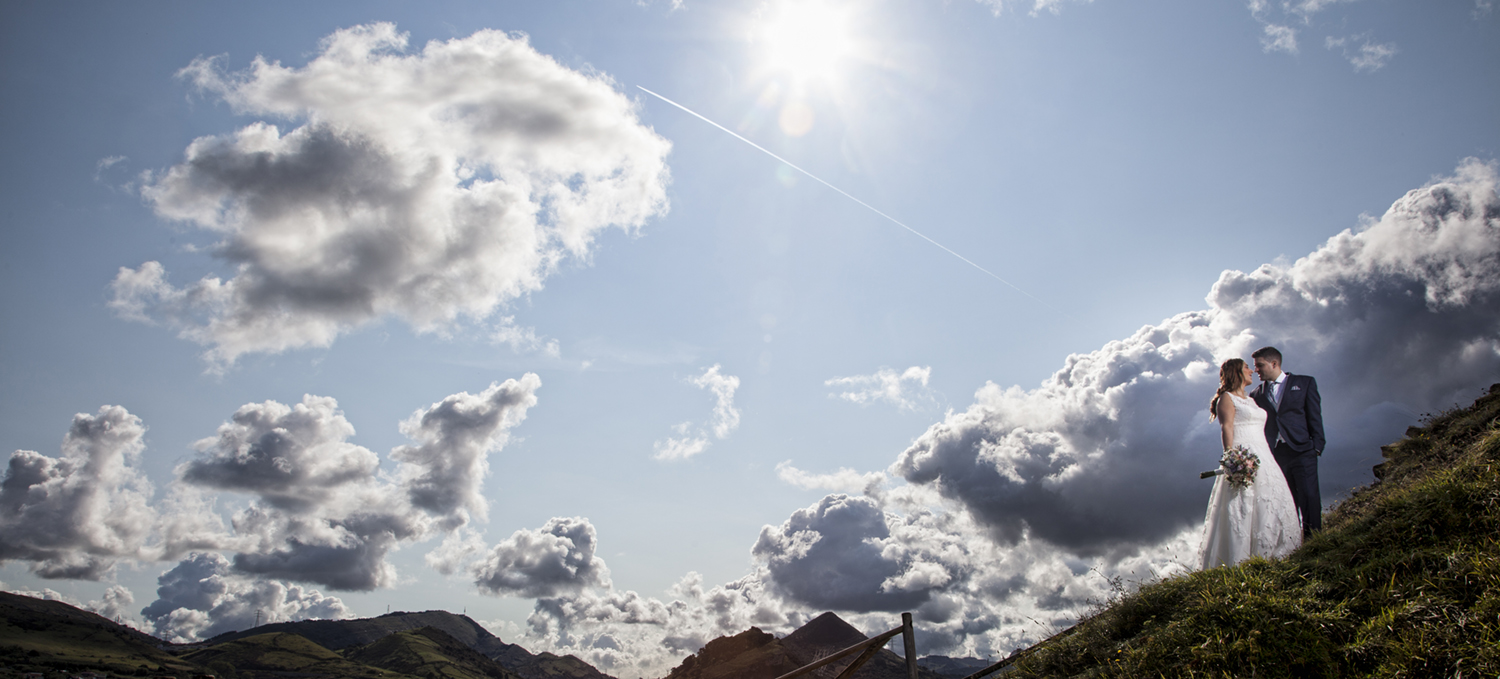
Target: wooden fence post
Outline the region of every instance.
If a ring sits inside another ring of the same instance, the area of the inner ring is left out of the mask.
[[[909,679],[918,679],[918,670],[912,613],[905,611],[902,615],[902,633]]]

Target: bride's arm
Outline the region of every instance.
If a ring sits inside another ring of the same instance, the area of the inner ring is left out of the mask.
[[[1225,451],[1231,449],[1234,445],[1234,425],[1236,410],[1233,401],[1226,396],[1220,398],[1217,405],[1217,415],[1221,425],[1221,436]]]

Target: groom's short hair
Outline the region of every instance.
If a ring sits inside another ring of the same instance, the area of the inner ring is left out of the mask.
[[[1266,346],[1252,353],[1252,359],[1263,359],[1274,362],[1279,366],[1282,362],[1282,354],[1275,348],[1271,346]]]

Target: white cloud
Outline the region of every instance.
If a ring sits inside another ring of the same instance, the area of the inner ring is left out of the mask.
[[[268,506],[295,511],[327,504],[346,486],[371,480],[380,463],[376,453],[345,440],[356,432],[337,407],[336,399],[306,395],[302,402],[291,407],[274,401],[244,405],[213,436],[196,442],[199,456],[177,469],[182,480],[196,486],[255,494]]]
[[[489,556],[472,566],[482,592],[505,596],[529,596],[537,599],[524,628],[505,626],[505,631],[517,642],[534,652],[547,651],[562,655],[574,655],[616,676],[663,676],[686,655],[694,652],[715,637],[742,632],[751,625],[787,632],[810,617],[791,609],[766,587],[763,570],[734,582],[706,589],[698,573],[689,573],[670,590],[671,602],[613,588],[604,561],[595,555],[599,543],[587,518],[554,518],[539,530],[519,531],[496,547]]]
[[[0,491],[0,562],[19,560],[31,562],[31,570],[41,577],[99,580],[109,573],[118,560],[139,558],[157,516],[150,503],[153,488],[136,466],[144,445],[145,425],[120,406],[102,406],[96,415],[76,414],[62,444],[60,457],[52,458],[33,451],[19,450],[12,454]]]
[[[225,632],[250,628],[257,622],[262,624],[310,619],[338,619],[351,617],[351,611],[337,598],[275,580],[255,580],[236,575],[225,557],[216,553],[195,553],[158,577],[157,599],[140,612],[151,625],[153,635],[173,643],[188,643],[209,638]]]
[[[595,530],[590,522],[580,517],[566,518],[557,517],[550,520],[542,527],[534,531],[520,530],[494,547],[485,558],[470,567],[476,584],[485,593],[533,598],[552,598],[565,594],[574,594],[588,587],[610,587],[609,571],[603,560],[595,556],[597,541]]]
[[[1283,52],[1296,55],[1299,51],[1297,39],[1299,29],[1292,26],[1299,26],[1307,30],[1314,30],[1320,26],[1316,16],[1337,5],[1353,3],[1357,0],[1302,0],[1295,2],[1272,2],[1268,0],[1249,0],[1248,7],[1252,16],[1263,27],[1261,42],[1265,52]],[[1385,66],[1399,51],[1394,43],[1374,43],[1369,33],[1351,37],[1324,36],[1324,44],[1327,49],[1339,48],[1342,54],[1358,72],[1372,72]]]
[[[457,393],[414,413],[399,428],[414,444],[399,446],[390,454],[399,464],[390,476],[380,476],[375,453],[346,441],[355,432],[332,398],[309,396],[292,408],[272,401],[244,406],[215,436],[199,442],[200,457],[179,467],[181,482],[191,487],[244,492],[255,497],[250,505],[234,514],[230,534],[213,537],[208,529],[183,530],[199,545],[235,550],[234,569],[271,578],[318,583],[339,590],[366,590],[394,585],[397,572],[384,558],[394,547],[439,533],[447,536],[430,563],[441,571],[453,571],[450,561],[463,555],[466,536],[454,535],[489,511],[480,490],[489,470],[487,456],[505,446],[510,429],[523,421],[541,381],[535,374],[494,384],[479,394]]]
[[[515,326],[513,316],[500,317],[490,332],[492,341],[497,344],[507,344],[515,353],[536,352],[552,358],[559,358],[561,354],[559,341],[537,335],[535,328]]]
[[[899,373],[892,369],[883,367],[873,374],[831,378],[824,382],[825,386],[845,389],[829,396],[865,405],[878,401],[884,401],[905,410],[915,410],[922,402],[932,401],[932,394],[928,387],[931,371],[930,367],[912,366]]]
[[[816,489],[849,493],[877,494],[880,486],[886,482],[887,476],[882,472],[876,471],[862,474],[850,468],[840,468],[835,472],[827,474],[815,474],[804,471],[791,465],[791,460],[778,463],[776,470],[779,479],[788,484],[805,489]]]
[[[734,394],[741,382],[738,377],[720,374],[720,364],[715,364],[699,376],[691,379],[691,383],[700,388],[708,389],[715,395],[715,404],[713,413],[712,428],[714,435],[721,440],[725,438],[740,424],[740,414],[733,404]]]
[[[704,451],[710,445],[707,436],[697,436],[687,435],[693,423],[685,422],[674,426],[673,430],[678,436],[655,441],[653,447],[655,451],[654,459],[668,461],[673,460],[688,459]]]
[[[1260,41],[1265,52],[1285,52],[1291,54],[1297,54],[1299,50],[1296,39],[1296,30],[1285,25],[1266,23],[1263,27],[1263,35]]]
[[[105,590],[100,600],[90,600],[83,608],[120,623],[129,625],[139,629],[142,625],[137,621],[133,607],[135,601],[133,593],[127,588],[119,585],[112,585]]]
[[[417,444],[399,447],[392,452],[392,458],[402,462],[400,482],[413,505],[443,519],[442,530],[449,531],[467,524],[472,517],[487,517],[488,509],[481,487],[489,472],[488,455],[506,446],[510,430],[524,421],[529,409],[537,403],[536,391],[541,385],[540,378],[531,372],[521,378],[493,384],[481,394],[458,393],[413,414],[400,427],[401,432]]]
[[[714,394],[715,404],[711,420],[695,428],[692,422],[684,422],[674,426],[673,431],[677,436],[655,441],[653,447],[656,452],[653,459],[662,460],[687,459],[704,451],[709,445],[709,430],[718,439],[725,439],[740,424],[740,413],[733,405],[733,397],[740,383],[739,377],[721,374],[719,364],[715,364],[700,375],[689,379],[689,383],[702,389],[708,389]]]
[[[385,555],[400,545],[440,535],[445,539],[427,561],[441,572],[449,573],[476,551],[471,525],[489,514],[481,489],[489,473],[488,456],[506,446],[510,430],[524,421],[541,381],[534,373],[473,393],[459,392],[414,413],[399,428],[413,443],[393,449],[394,470],[382,473],[376,453],[347,441],[356,432],[332,398],[308,395],[292,407],[273,401],[243,405],[214,435],[195,443],[198,455],[177,467],[177,481],[155,510],[151,486],[134,466],[143,448],[144,424],[119,406],[102,407],[97,416],[77,415],[56,459],[25,450],[12,454],[0,491],[0,561],[29,561],[33,572],[44,578],[101,579],[121,560],[171,560],[192,552],[230,551],[235,572],[319,584],[342,590],[366,590],[394,585],[397,575]],[[214,491],[249,495],[250,501],[224,522]]]
[[[1368,34],[1360,36],[1335,38],[1331,36],[1325,39],[1325,47],[1330,50],[1338,48],[1347,60],[1354,66],[1356,71],[1372,72],[1385,66],[1398,51],[1394,43],[1376,44],[1371,42]],[[1360,42],[1359,47],[1351,49],[1353,42]]]
[[[187,148],[183,162],[152,177],[141,192],[159,216],[222,234],[212,253],[235,270],[227,280],[212,276],[176,288],[156,261],[119,271],[111,305],[125,318],[163,320],[187,338],[208,346],[207,359],[221,369],[243,354],[331,344],[340,333],[386,315],[399,316],[421,332],[441,332],[462,319],[483,319],[519,296],[535,291],[566,257],[587,259],[595,236],[614,225],[630,233],[666,208],[668,142],[638,122],[633,105],[607,77],[576,72],[533,50],[523,35],[484,31],[407,52],[406,35],[384,22],[341,30],[324,39],[320,52],[302,68],[256,59],[245,72],[225,73],[218,58],[199,58],[180,73],[202,90],[219,96],[240,113],[293,121],[290,131],[259,121],[229,135],[198,138]]]

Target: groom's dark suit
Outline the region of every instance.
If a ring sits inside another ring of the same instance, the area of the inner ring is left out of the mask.
[[[1250,395],[1268,414],[1265,430],[1266,439],[1286,479],[1302,519],[1304,537],[1321,528],[1321,501],[1318,481],[1317,460],[1325,445],[1320,398],[1315,379],[1309,376],[1286,373],[1279,405],[1273,402],[1271,391],[1272,383],[1262,382]]]

